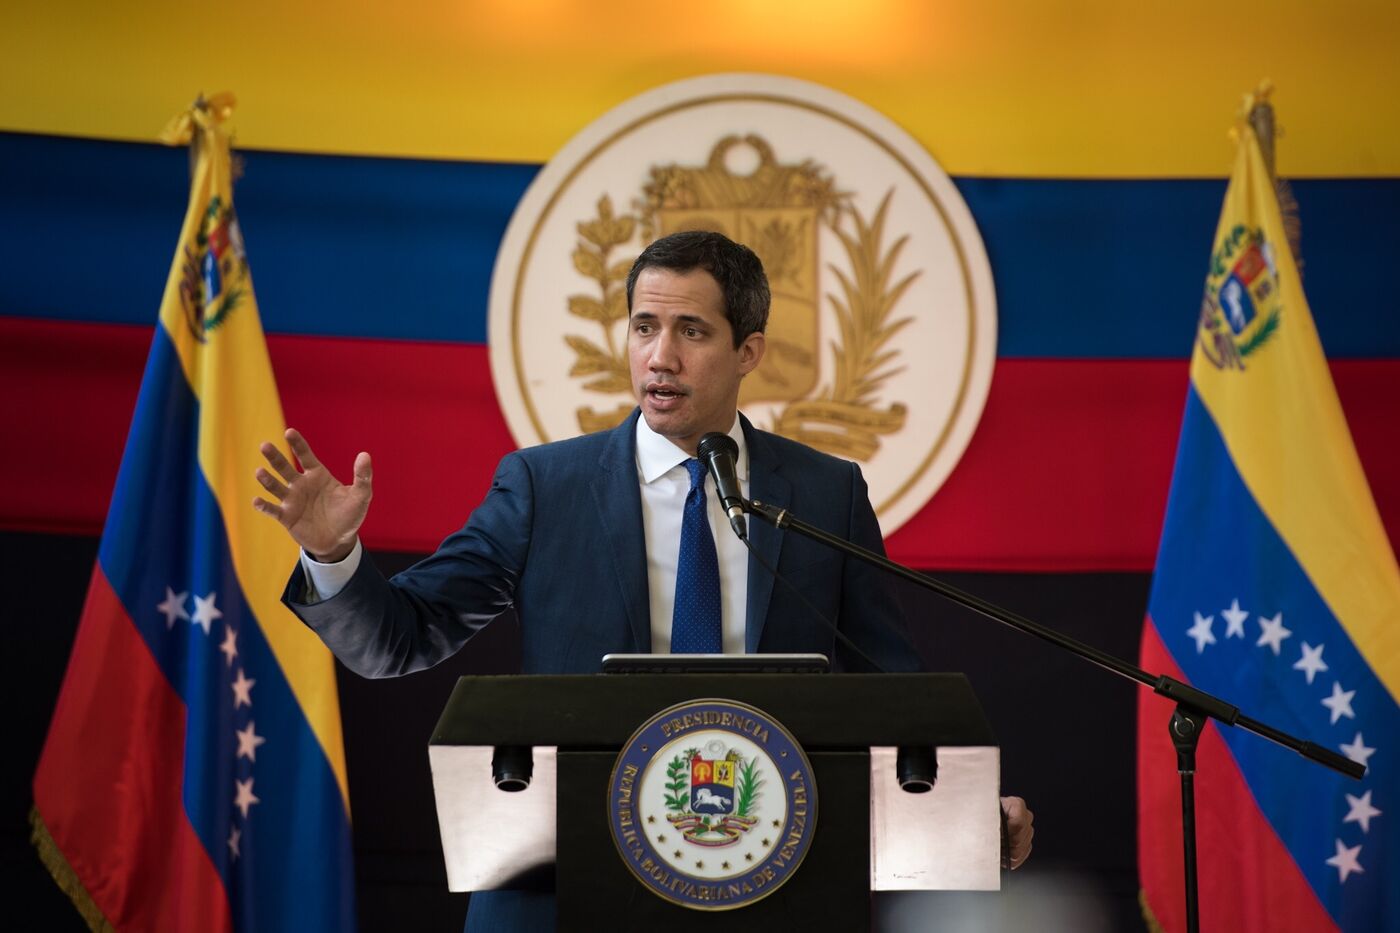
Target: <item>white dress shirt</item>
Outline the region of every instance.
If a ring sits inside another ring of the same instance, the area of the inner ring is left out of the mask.
[[[684,506],[690,487],[690,473],[683,464],[691,455],[648,427],[644,418],[637,418],[636,448],[647,559],[652,652],[669,654]],[[745,652],[748,551],[732,530],[718,498],[712,476],[707,473],[705,483],[707,514],[717,553],[721,591],[723,652],[741,654]],[[744,497],[749,497],[747,448],[737,413],[729,434],[739,446],[736,470]]]
[[[691,481],[683,462],[691,455],[648,427],[644,418],[637,418],[636,457],[648,567],[647,572],[653,653],[669,653],[684,504]],[[725,654],[745,652],[748,551],[731,529],[715,489],[713,478],[707,474],[705,482],[707,512],[716,547],[721,584],[722,644]],[[355,573],[364,553],[358,539],[351,553],[339,563],[318,563],[303,550],[300,558],[309,587],[307,602],[329,599],[341,591]],[[744,497],[749,497],[749,475],[746,443],[737,413],[729,434],[739,446],[736,471]]]

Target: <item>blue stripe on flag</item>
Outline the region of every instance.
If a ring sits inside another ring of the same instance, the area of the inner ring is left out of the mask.
[[[1345,929],[1365,929],[1386,900],[1383,916],[1400,916],[1400,889],[1378,871],[1350,875],[1344,884],[1327,860],[1335,855],[1338,838],[1348,847],[1361,845],[1360,864],[1383,865],[1400,840],[1400,795],[1396,795],[1396,742],[1400,737],[1400,709],[1350,640],[1242,482],[1214,422],[1193,388],[1189,394],[1149,610],[1164,644],[1192,684],[1241,705],[1244,714],[1337,751],[1360,735],[1374,749],[1364,781],[1356,782],[1307,761],[1290,751],[1237,728],[1220,729],[1260,806],[1330,915]],[[1343,819],[1353,810],[1345,795],[1359,797],[1370,790],[1372,805],[1386,812],[1369,820],[1368,829]],[[1349,702],[1353,716],[1341,715],[1335,723],[1323,700],[1332,697],[1334,687],[1356,693]],[[1326,671],[1317,670],[1310,685],[1306,671],[1294,667],[1305,660],[1303,642],[1314,652],[1321,645]],[[1247,613],[1243,637],[1227,635],[1234,604]],[[1268,631],[1285,631],[1278,655],[1259,639]],[[1197,624],[1197,614],[1211,619],[1211,625]],[[1283,629],[1272,628],[1276,616]]]
[[[239,184],[239,216],[247,241],[254,244],[260,307],[268,332],[484,343],[490,279],[500,237],[538,166],[243,151],[246,172]],[[1195,247],[1215,231],[1224,180],[1094,180],[955,178],[978,225],[990,256],[1000,316],[998,353],[1003,357],[1094,358],[1186,358],[1201,291],[1204,261]],[[169,268],[170,220],[186,207],[185,152],[163,146],[0,133],[0,244],[9,266],[0,281],[0,314],[137,324],[149,323],[149,297],[160,293]],[[1373,315],[1374,270],[1387,268],[1400,246],[1400,179],[1296,180],[1294,190],[1307,215],[1307,284],[1324,346],[1333,357],[1400,357],[1400,315]],[[1367,217],[1366,236],[1355,237],[1356,217]],[[69,274],[79,256],[85,275]],[[566,254],[558,258],[561,273],[571,268]]]
[[[222,515],[195,456],[199,410],[165,330],[158,326],[98,557],[104,572],[158,663],[186,704],[184,799],[187,815],[229,890],[235,929],[350,929],[354,927],[349,827],[339,788],[325,756],[243,596],[232,565]],[[248,788],[258,799],[243,818],[235,804],[238,781],[249,782]],[[182,597],[177,604],[192,618],[171,618],[159,608],[168,600],[167,587]],[[239,730],[265,740],[253,749],[253,758],[237,755]],[[250,704],[236,703],[234,682],[239,674],[254,684],[246,691]],[[201,602],[218,610],[206,634],[198,621]],[[230,627],[237,635],[232,660],[220,648]],[[240,830],[239,857],[234,859],[229,841],[232,828]]]

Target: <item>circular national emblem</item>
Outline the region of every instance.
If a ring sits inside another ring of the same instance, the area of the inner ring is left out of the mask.
[[[957,189],[918,142],[884,116],[855,100],[818,85],[792,79],[743,74],[710,76],[666,85],[627,101],[585,128],[544,167],[516,209],[498,254],[490,296],[489,341],[495,391],[515,440],[524,447],[615,426],[635,407],[628,367],[625,278],[633,260],[649,241],[688,228],[718,231],[753,248],[767,270],[773,297],[763,363],[741,386],[740,407],[756,426],[860,463],[885,534],[918,512],[955,467],[982,413],[995,360],[996,316],[991,273],[979,233]]]
[[[773,718],[747,705],[720,699],[702,699],[680,704],[659,712],[638,729],[621,752],[610,779],[608,807],[612,835],[625,864],[643,885],[670,902],[698,910],[727,910],[742,907],[764,897],[789,879],[807,853],[816,824],[817,793],[807,758],[793,738]]]
[[[1261,230],[1238,224],[1223,234],[1212,256],[1203,297],[1199,326],[1199,342],[1204,357],[1218,369],[1246,369],[1245,360],[1268,343],[1279,326],[1282,306],[1274,248]]]

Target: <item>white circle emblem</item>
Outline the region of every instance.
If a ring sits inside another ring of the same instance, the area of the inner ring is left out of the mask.
[[[810,763],[791,735],[778,723],[752,706],[721,699],[698,699],[662,710],[640,727],[621,750],[609,780],[608,806],[610,827],[620,857],[636,879],[663,899],[692,909],[721,911],[739,908],[769,895],[792,877],[805,858],[816,832],[817,790]]]
[[[750,246],[764,262],[774,297],[763,364],[743,382],[739,406],[755,425],[860,463],[885,535],[915,515],[942,484],[964,452],[984,407],[995,359],[996,315],[991,272],[979,233],[959,192],[923,147],[886,117],[845,95],[801,80],[733,73],[692,79],[654,89],[617,106],[581,131],[540,172],[517,207],[500,247],[491,288],[488,334],[495,391],[516,442],[525,447],[616,426],[635,406],[627,360],[625,276],[633,260],[650,240],[681,229],[714,229]]]

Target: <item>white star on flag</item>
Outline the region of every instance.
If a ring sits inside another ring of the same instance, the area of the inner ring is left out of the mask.
[[[1339,881],[1344,883],[1351,872],[1364,873],[1364,869],[1359,863],[1358,859],[1362,846],[1360,845],[1350,848],[1344,847],[1341,839],[1336,839],[1336,853],[1333,857],[1326,860],[1326,864],[1337,868],[1339,872]]]
[[[1187,634],[1196,641],[1198,654],[1202,653],[1206,644],[1216,644],[1216,639],[1211,630],[1213,625],[1213,616],[1203,616],[1198,612],[1194,613],[1195,624],[1188,630]]]
[[[1222,610],[1221,614],[1227,623],[1226,637],[1245,638],[1244,623],[1248,617],[1249,613],[1239,607],[1238,599],[1233,599],[1230,609]]]
[[[1279,656],[1283,639],[1291,636],[1291,630],[1286,629],[1283,625],[1281,612],[1270,618],[1259,617],[1261,633],[1256,646],[1268,645],[1272,650],[1275,657]]]
[[[254,778],[250,778],[245,781],[236,779],[236,796],[234,804],[240,811],[243,817],[247,818],[249,808],[254,804],[259,803],[260,799],[253,794]]]
[[[226,624],[225,627],[226,632],[224,640],[220,646],[220,650],[226,657],[227,665],[230,666],[238,653],[236,645],[236,640],[237,634],[232,627]]]
[[[172,628],[176,619],[187,620],[191,617],[183,605],[188,596],[188,590],[176,594],[170,586],[166,586],[166,599],[155,608],[166,616],[167,629]]]
[[[1293,665],[1293,669],[1304,671],[1309,685],[1313,682],[1316,673],[1328,670],[1328,665],[1322,660],[1323,644],[1313,648],[1305,640],[1302,644],[1302,654],[1299,660]]]
[[[1362,735],[1359,731],[1351,744],[1340,744],[1340,748],[1346,756],[1354,762],[1366,767],[1371,756],[1375,752],[1375,748],[1367,747],[1363,741]]]
[[[240,855],[239,847],[241,836],[241,831],[238,827],[233,827],[227,844],[230,850],[232,859],[237,859]]]
[[[200,625],[207,636],[210,632],[211,621],[221,618],[223,614],[215,605],[217,594],[212,591],[208,596],[204,597],[195,596],[195,610],[192,617],[192,623]]]
[[[236,757],[247,757],[255,762],[255,753],[257,748],[267,740],[263,737],[256,735],[254,723],[251,719],[246,728],[242,730],[236,730],[238,741],[238,746]]]
[[[251,706],[251,689],[257,680],[247,678],[241,667],[234,681],[231,685],[234,693],[235,701],[235,709],[245,705]]]
[[[1334,682],[1331,696],[1322,700],[1321,703],[1331,711],[1331,724],[1336,724],[1340,717],[1344,716],[1354,719],[1355,715],[1350,704],[1356,693],[1356,690],[1344,691],[1338,682]]]
[[[1369,822],[1372,817],[1382,815],[1382,811],[1371,805],[1371,793],[1369,789],[1360,797],[1356,797],[1350,794],[1344,794],[1348,802],[1350,809],[1343,822],[1356,822],[1360,824],[1364,834],[1369,832]]]

